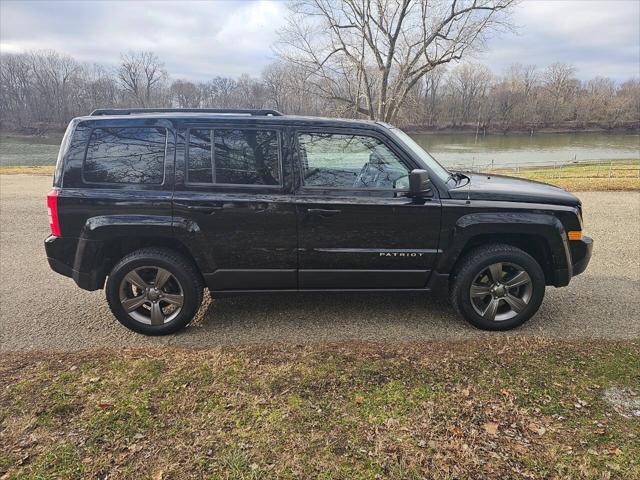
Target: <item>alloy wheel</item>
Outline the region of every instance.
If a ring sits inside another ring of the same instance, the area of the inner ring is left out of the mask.
[[[184,291],[178,279],[166,269],[153,266],[144,266],[133,269],[124,276],[120,284],[119,293],[120,302],[123,308],[132,319],[147,325],[162,325],[171,321],[180,313],[184,303]]]
[[[472,306],[478,315],[490,321],[505,321],[513,318],[524,311],[532,297],[533,288],[530,276],[523,268],[515,264],[506,262],[498,262],[490,265],[478,273],[472,282],[469,293]]]

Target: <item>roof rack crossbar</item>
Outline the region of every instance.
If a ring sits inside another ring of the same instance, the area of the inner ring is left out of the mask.
[[[142,114],[149,113],[208,113],[231,114],[235,114],[255,116],[283,116],[282,113],[272,109],[239,109],[227,108],[213,109],[183,108],[135,108],[131,109],[97,109],[90,113],[91,116],[116,115]]]

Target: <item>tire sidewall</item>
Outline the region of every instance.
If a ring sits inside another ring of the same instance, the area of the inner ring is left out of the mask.
[[[533,316],[541,305],[545,291],[545,277],[540,265],[530,256],[524,252],[515,252],[504,252],[486,256],[482,260],[473,263],[458,276],[457,280],[460,284],[456,291],[455,303],[463,316],[476,327],[487,330],[507,330],[517,327]],[[524,269],[532,280],[532,295],[525,309],[520,313],[511,319],[502,321],[494,321],[488,320],[479,315],[473,307],[469,294],[472,282],[480,272],[492,264],[501,262],[514,264]]]
[[[197,311],[200,303],[200,295],[196,284],[183,268],[160,255],[146,254],[141,254],[132,258],[125,258],[115,266],[107,280],[106,287],[106,295],[109,304],[118,321],[131,330],[148,335],[164,335],[177,332],[189,323]],[[179,282],[183,290],[184,302],[182,309],[176,318],[162,325],[148,325],[137,321],[130,317],[121,304],[119,294],[120,284],[125,275],[132,270],[144,266],[160,267],[169,271]]]

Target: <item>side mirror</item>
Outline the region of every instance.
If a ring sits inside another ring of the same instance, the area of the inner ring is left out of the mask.
[[[415,169],[410,172],[409,177],[409,197],[419,197],[424,196],[431,191],[431,184],[427,170]]]

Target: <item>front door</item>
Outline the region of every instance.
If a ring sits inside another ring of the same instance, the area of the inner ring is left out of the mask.
[[[441,209],[437,196],[416,200],[407,197],[408,173],[417,166],[389,139],[377,133],[364,133],[360,130],[301,130],[296,132],[299,163],[299,184],[296,194],[298,222],[299,273],[298,278],[300,289],[425,289],[431,268],[438,251]]]
[[[209,288],[216,291],[297,289],[297,233],[295,201],[290,192],[290,170],[283,165],[282,131],[274,126],[233,127],[226,123],[218,125],[192,125],[179,132],[184,148],[180,149],[177,156],[176,183],[173,204],[177,227],[187,222],[188,237],[198,244],[197,250],[204,252],[206,266],[203,275]]]

